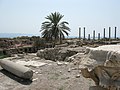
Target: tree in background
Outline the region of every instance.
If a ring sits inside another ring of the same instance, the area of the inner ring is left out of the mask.
[[[64,33],[65,34],[68,36],[70,34],[67,32],[70,32],[70,28],[67,26],[69,23],[65,21],[61,22],[59,21],[65,16],[63,15],[62,15],[58,12],[54,12],[56,13],[52,13],[46,17],[44,18],[48,20],[44,22],[43,21],[40,32],[43,32],[41,33],[43,38],[44,38],[48,41],[58,41],[59,39],[60,43],[62,43],[62,39],[66,38],[65,37]]]

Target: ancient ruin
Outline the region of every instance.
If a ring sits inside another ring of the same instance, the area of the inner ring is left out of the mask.
[[[9,89],[14,86],[11,85],[17,85],[16,90],[19,88],[19,82],[24,84],[25,83],[29,84],[28,87],[24,87],[20,85],[21,89],[26,88],[24,89],[29,89],[33,88],[37,89],[38,88],[42,90],[48,89],[49,88],[57,90],[64,88],[66,90],[78,90],[82,88],[81,90],[102,90],[115,90],[120,88],[120,72],[119,68],[120,64],[120,50],[119,52],[120,45],[102,45],[107,43],[106,42],[102,43],[104,42],[99,43],[98,41],[83,40],[73,39],[66,39],[68,40],[64,40],[64,43],[59,45],[60,44],[58,44],[54,46],[50,44],[45,44],[47,45],[43,48],[39,47],[34,47],[34,45],[29,45],[29,44],[21,46],[17,46],[16,48],[1,48],[0,53],[1,55],[6,54],[11,56],[0,60],[0,64],[3,69],[1,69],[1,73],[0,73],[2,80],[1,86],[0,88],[1,90],[5,88]],[[12,76],[13,81],[14,79],[15,81],[15,82],[11,81],[13,83],[10,83],[11,86],[4,87],[4,85],[8,84],[8,78]],[[31,79],[32,82],[26,83],[28,82],[23,79]],[[44,87],[41,85],[46,85],[48,82],[48,86]],[[10,73],[10,76],[8,72],[13,73],[13,77]],[[90,79],[85,79],[87,78],[92,78]],[[55,83],[60,83],[59,85]],[[36,86],[34,85],[39,85],[40,86]],[[17,79],[17,83],[16,83],[16,79]],[[114,42],[116,43],[120,42],[118,41],[119,42]]]
[[[0,60],[0,66],[4,69],[22,78],[27,79],[32,79],[33,73],[33,71],[29,68],[19,64],[17,64],[11,61],[7,60]]]
[[[98,85],[102,87],[107,88],[109,90],[119,90],[120,88],[120,66],[119,68],[120,64],[120,50],[119,52],[120,45],[107,45],[103,46],[100,46],[96,48],[87,48],[87,52],[89,55],[89,59],[94,59],[96,61],[96,65],[95,62],[92,66],[91,64],[91,67],[86,68],[82,68],[81,71],[82,75],[87,78],[91,78],[95,81],[96,85]],[[89,72],[88,69],[91,69]]]

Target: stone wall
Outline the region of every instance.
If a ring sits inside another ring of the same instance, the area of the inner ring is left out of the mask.
[[[11,56],[12,54],[23,53],[34,53],[38,51],[36,50],[40,49],[35,47],[31,46],[26,47],[28,46],[24,47],[14,48],[4,49],[0,50],[0,54]]]

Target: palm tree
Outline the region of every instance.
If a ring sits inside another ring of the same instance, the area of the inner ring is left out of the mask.
[[[66,38],[65,37],[64,33],[65,34],[68,36],[69,35],[68,31],[70,31],[70,28],[65,24],[69,24],[69,23],[65,21],[61,22],[59,21],[65,16],[63,15],[62,15],[58,12],[54,12],[56,13],[52,13],[46,17],[44,18],[48,20],[44,22],[43,21],[40,32],[42,32],[41,35],[42,33],[42,37],[49,41],[54,41],[55,39],[55,41],[59,39],[60,41],[60,43],[62,43],[62,39]]]

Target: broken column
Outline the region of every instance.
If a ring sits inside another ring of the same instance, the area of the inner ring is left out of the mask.
[[[33,75],[33,71],[29,68],[19,64],[17,64],[11,61],[7,60],[0,60],[0,64],[2,68],[14,74],[19,77],[26,79],[31,79]]]

